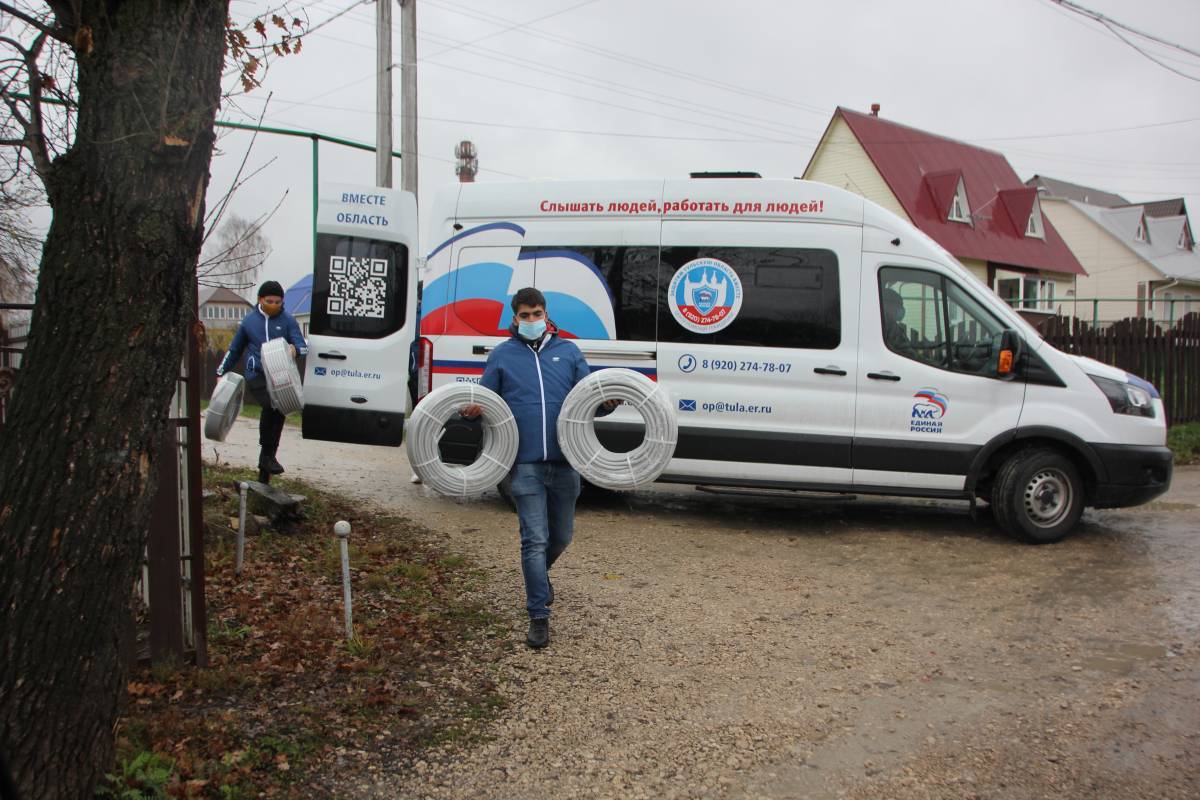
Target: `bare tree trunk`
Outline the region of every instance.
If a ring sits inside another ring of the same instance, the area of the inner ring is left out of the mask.
[[[0,638],[0,747],[25,798],[89,797],[97,780],[112,762],[115,721],[127,676],[132,589],[146,533],[156,454],[192,314],[195,270],[202,238],[203,207],[219,99],[227,0],[59,0],[51,3],[64,27],[73,30],[78,68],[78,133],[72,148],[42,172],[54,217],[44,249],[29,345],[0,446]]]

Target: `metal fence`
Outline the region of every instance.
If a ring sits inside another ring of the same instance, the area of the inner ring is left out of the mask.
[[[1042,320],[1048,315],[1078,318],[1095,327],[1106,327],[1127,319],[1144,317],[1159,325],[1171,326],[1191,313],[1200,312],[1200,299],[1190,295],[1176,296],[1170,291],[1163,295],[1152,297],[1077,297],[1071,296],[1034,300],[1020,300],[1005,298],[1009,305],[1028,319]]]
[[[1117,367],[1152,382],[1162,396],[1169,424],[1200,421],[1200,313],[1192,312],[1171,323],[1140,317],[1129,317],[1104,326],[1076,317],[1055,316],[1042,322],[1038,328],[1048,342],[1062,351],[1091,358]]]

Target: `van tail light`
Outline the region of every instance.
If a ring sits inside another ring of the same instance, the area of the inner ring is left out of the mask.
[[[1012,350],[1006,349],[1000,351],[998,361],[997,370],[1000,375],[1007,375],[1012,372],[1014,361],[1014,354]]]
[[[433,343],[430,339],[422,337],[418,340],[417,359],[417,377],[416,388],[418,401],[432,390]]]

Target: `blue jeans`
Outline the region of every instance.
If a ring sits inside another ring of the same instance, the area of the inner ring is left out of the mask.
[[[521,557],[528,612],[531,619],[550,617],[548,570],[572,541],[575,505],[580,492],[579,474],[565,462],[516,463],[510,474],[510,491],[517,509],[520,527]]]

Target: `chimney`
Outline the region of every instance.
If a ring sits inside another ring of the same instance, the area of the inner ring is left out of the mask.
[[[870,108],[871,116],[878,116],[881,107],[879,103],[872,103]]]

